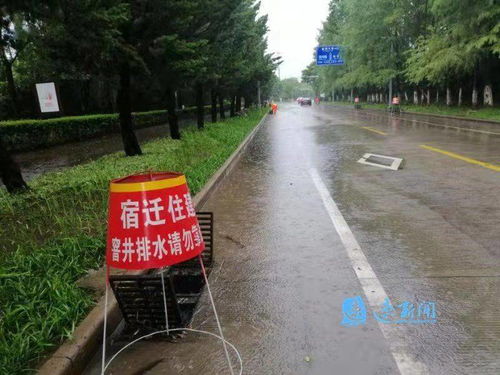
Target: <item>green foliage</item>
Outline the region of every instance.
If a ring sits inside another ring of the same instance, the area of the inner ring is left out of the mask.
[[[10,196],[5,192],[0,193],[0,296],[0,374],[32,373],[31,369],[42,356],[71,335],[75,327],[94,304],[91,295],[77,287],[75,283],[88,269],[97,268],[102,264],[105,245],[105,229],[109,179],[148,170],[173,170],[185,173],[192,193],[196,194],[211,176],[225,161],[262,117],[263,110],[255,110],[244,116],[208,126],[204,131],[200,132],[193,128],[185,130],[181,142],[166,138],[148,143],[144,147],[144,155],[125,159],[122,153],[111,154],[92,162],[59,172],[46,174],[32,181],[32,190],[20,196]]]
[[[33,102],[30,96],[34,83],[53,81],[82,96],[83,105],[76,107],[84,113],[110,110],[110,103],[116,99],[116,91],[120,84],[119,78],[130,72],[132,76],[132,103],[147,103],[142,108],[157,108],[159,104],[166,105],[166,91],[185,90],[201,83],[225,92],[226,96],[245,95],[251,102],[256,95],[257,81],[264,87],[273,79],[273,72],[279,62],[278,58],[266,52],[267,17],[258,17],[259,4],[251,0],[97,0],[33,2],[27,0],[9,1],[6,6],[0,8],[2,19],[2,41],[8,35],[11,46],[18,40],[25,40],[23,52],[12,66],[17,87],[31,107]],[[28,38],[20,38],[5,32],[13,27],[12,19],[19,19],[23,27],[19,28]],[[24,106],[20,106],[18,117],[29,115]],[[90,101],[94,109],[88,110]]]
[[[344,46],[344,58],[346,65],[342,67],[320,67],[319,71],[320,79],[317,84],[322,91],[329,91],[333,88],[349,90],[354,89],[365,93],[385,91],[388,86],[389,80],[393,79],[396,93],[419,86],[447,87],[460,83],[464,86],[471,82],[494,83],[499,84],[494,72],[500,68],[500,25],[498,21],[500,14],[500,3],[490,0],[331,0],[329,17],[324,24],[318,39],[320,44],[335,44]]]
[[[310,97],[314,96],[314,91],[310,84],[303,82],[299,82],[298,78],[287,78],[276,84],[274,95],[273,93],[274,99],[282,98],[285,99],[290,99],[294,100],[299,97]]]

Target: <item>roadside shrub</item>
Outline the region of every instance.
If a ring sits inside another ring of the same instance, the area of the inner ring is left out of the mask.
[[[7,147],[13,151],[23,151],[35,149],[73,141],[78,141],[102,135],[119,131],[119,121],[118,114],[100,114],[94,115],[67,117],[39,120],[20,120],[0,122],[0,136]],[[137,128],[143,128],[161,124],[167,122],[167,115],[165,110],[136,113],[133,114],[135,126]]]

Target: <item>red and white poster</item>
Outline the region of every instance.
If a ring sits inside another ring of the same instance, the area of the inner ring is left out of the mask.
[[[48,83],[42,83],[36,84],[36,88],[40,107],[40,111],[43,113],[56,112],[60,111],[55,85],[52,81]]]
[[[182,262],[199,255],[205,248],[201,232],[185,177],[181,174],[168,172],[135,175],[115,180],[110,183],[107,248],[106,258],[108,266],[123,269],[143,269],[158,268]]]

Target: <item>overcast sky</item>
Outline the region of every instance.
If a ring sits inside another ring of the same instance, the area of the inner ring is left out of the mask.
[[[284,61],[280,67],[281,78],[295,77],[300,78],[302,70],[312,61],[314,49],[318,32],[321,27],[322,23],[327,17],[329,0],[261,0],[261,14],[268,14],[269,18],[268,23],[270,30],[268,34],[269,51],[278,53],[283,57]]]

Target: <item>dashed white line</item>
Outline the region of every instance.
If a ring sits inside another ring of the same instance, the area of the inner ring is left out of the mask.
[[[323,181],[318,172],[315,168],[310,168],[309,173],[321,198],[327,212],[345,248],[356,276],[359,280],[367,300],[372,309],[378,308],[388,297],[383,287],[369,263],[361,248]],[[424,364],[415,360],[408,354],[406,345],[397,334],[395,327],[385,324],[379,322],[379,326],[390,347],[391,353],[402,375],[418,375],[430,373]]]

